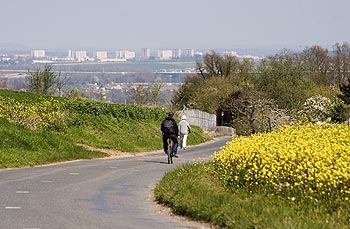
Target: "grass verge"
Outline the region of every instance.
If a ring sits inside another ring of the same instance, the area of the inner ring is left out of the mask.
[[[10,168],[32,166],[57,162],[68,161],[78,159],[88,159],[108,156],[107,154],[94,151],[89,151],[77,145],[68,138],[59,133],[47,131],[33,131],[23,127],[10,123],[5,120],[0,118],[0,168]]]
[[[205,221],[224,228],[330,228],[350,228],[349,223],[349,214],[340,209],[332,214],[321,208],[310,208],[302,204],[284,200],[275,196],[270,196],[260,193],[250,193],[243,188],[232,190],[226,189],[218,179],[210,172],[205,164],[188,164],[175,170],[168,172],[156,186],[155,191],[155,198],[160,203],[169,206],[174,213],[185,216],[195,220]]]
[[[117,152],[140,152],[162,150],[162,135],[160,129],[161,122],[167,115],[166,110],[160,107],[145,107],[133,105],[115,104],[77,99],[60,98],[5,90],[0,90],[0,168],[31,166],[78,159],[88,159],[109,156],[105,153],[89,151],[86,149],[110,149]],[[189,145],[199,144],[210,139],[199,127],[193,127],[188,141]]]
[[[114,149],[123,152],[145,152],[162,149],[162,135],[160,129],[160,121],[154,120],[139,120],[125,119],[119,120],[115,118],[99,116],[100,117],[95,117],[94,121],[83,127],[70,127],[64,132],[75,142],[99,148],[110,149]],[[211,139],[198,127],[194,127],[188,138],[188,145],[194,145],[202,143]]]

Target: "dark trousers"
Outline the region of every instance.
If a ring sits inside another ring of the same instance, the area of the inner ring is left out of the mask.
[[[167,152],[168,148],[168,141],[169,137],[173,142],[174,143],[173,145],[173,149],[172,147],[173,154],[176,154],[177,152],[178,144],[178,140],[176,135],[170,134],[171,135],[167,134],[163,134],[163,144],[164,152]]]

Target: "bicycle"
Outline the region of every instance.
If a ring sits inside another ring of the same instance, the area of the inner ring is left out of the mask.
[[[167,152],[168,160],[168,164],[173,164],[173,159],[172,161],[173,153],[172,154],[173,146],[173,142],[170,137],[168,140],[168,148]]]

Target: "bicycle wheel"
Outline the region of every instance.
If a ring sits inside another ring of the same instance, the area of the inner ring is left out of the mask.
[[[172,148],[173,144],[171,140],[169,138],[168,147],[167,153],[168,159],[168,164],[173,163],[172,158]]]

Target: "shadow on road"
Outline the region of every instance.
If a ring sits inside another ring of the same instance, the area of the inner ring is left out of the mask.
[[[146,160],[142,161],[144,162],[151,163],[155,163],[168,164],[166,161],[156,161]]]

